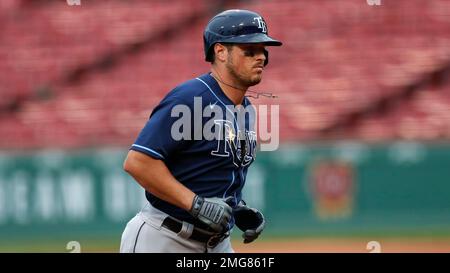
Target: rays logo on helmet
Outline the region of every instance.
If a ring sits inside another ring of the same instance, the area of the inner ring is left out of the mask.
[[[266,24],[262,18],[263,17],[255,17],[254,20],[257,20],[258,24],[258,28],[262,29],[263,34],[264,33],[268,33],[267,32]]]

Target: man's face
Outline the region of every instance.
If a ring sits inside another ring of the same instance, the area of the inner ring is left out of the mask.
[[[262,73],[264,68],[264,63],[266,58],[264,54],[264,50],[265,48],[264,44],[234,44],[231,50],[228,51],[228,57],[226,62],[226,66],[230,74],[244,86],[252,86],[257,84],[261,81],[262,77]]]

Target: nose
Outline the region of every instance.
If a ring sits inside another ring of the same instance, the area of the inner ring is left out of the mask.
[[[266,52],[268,52],[264,49],[263,51],[258,51],[258,54],[256,56],[257,61],[262,61],[260,62],[265,63],[266,59],[267,59],[267,55]]]

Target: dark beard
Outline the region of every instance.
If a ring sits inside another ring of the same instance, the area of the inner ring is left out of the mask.
[[[237,74],[233,68],[233,63],[230,57],[226,66],[226,67],[230,75],[232,75],[235,80],[239,85],[240,86],[246,89],[246,88],[259,84],[261,80],[261,78],[256,78],[258,79],[253,80],[250,78],[246,79]]]

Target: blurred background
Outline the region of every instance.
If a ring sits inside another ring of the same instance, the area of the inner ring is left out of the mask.
[[[117,252],[124,227],[145,202],[143,190],[122,170],[122,163],[128,150],[154,107],[164,95],[179,83],[209,71],[209,63],[204,62],[202,32],[209,19],[222,9],[237,8],[254,10],[265,18],[271,36],[284,42],[284,46],[270,48],[270,63],[265,71],[263,81],[253,90],[275,93],[278,99],[252,99],[254,104],[280,104],[280,148],[273,152],[260,152],[249,174],[244,196],[248,203],[263,210],[268,220],[264,235],[252,244],[243,246],[238,229],[234,235],[234,248],[241,252],[450,252],[450,0],[302,0],[298,1],[114,0],[1,0],[0,5],[0,252],[69,252],[79,244],[82,252]]]

